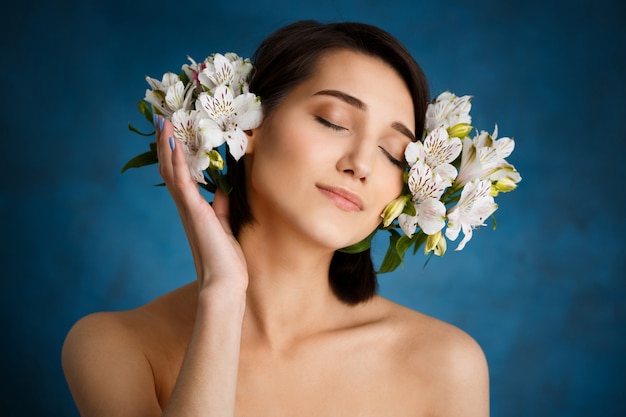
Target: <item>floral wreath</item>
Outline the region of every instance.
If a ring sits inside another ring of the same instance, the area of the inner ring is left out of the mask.
[[[474,138],[469,136],[473,130],[470,113],[472,96],[457,96],[446,90],[428,105],[422,140],[410,143],[405,150],[405,158],[408,164],[402,194],[384,208],[380,226],[363,241],[341,250],[348,253],[356,253],[369,249],[374,235],[381,229],[390,232],[390,243],[378,272],[390,272],[402,264],[406,251],[412,247],[414,255],[423,245],[425,255],[444,256],[448,240],[455,241],[462,230],[463,237],[455,250],[462,250],[472,237],[472,231],[482,226],[498,207],[494,200],[499,193],[513,191],[522,177],[506,159],[514,149],[514,140],[508,137],[498,138],[497,124],[492,134],[476,130]],[[218,187],[228,193],[232,189],[226,179],[226,163],[224,157],[226,149],[237,162],[245,153],[248,141],[244,131],[258,127],[263,117],[260,98],[248,90],[253,65],[249,59],[244,59],[233,53],[211,55],[199,64],[189,57],[190,64],[183,64],[181,74],[164,73],[161,81],[147,76],[146,80],[150,86],[139,106],[140,112],[153,124],[159,114],[172,122],[175,137],[182,143],[192,178],[203,188],[214,193]],[[134,168],[157,163],[156,143],[152,142],[149,151],[132,158],[122,169]],[[144,136],[151,136],[156,132],[144,133],[129,124],[129,129]]]

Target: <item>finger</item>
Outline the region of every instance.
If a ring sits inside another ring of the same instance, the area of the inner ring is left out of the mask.
[[[171,149],[169,145],[167,132],[163,132],[166,126],[166,121],[163,116],[157,115],[155,123],[156,135],[157,155],[159,163],[159,172],[167,185],[171,182],[173,169],[171,163]]]
[[[174,131],[172,123],[161,116],[158,124],[159,134],[157,144],[159,151],[158,156],[164,170],[163,174],[167,184],[169,178],[170,182],[174,182],[180,185],[187,185],[188,182],[192,182],[187,165],[185,156],[181,142],[174,137]]]

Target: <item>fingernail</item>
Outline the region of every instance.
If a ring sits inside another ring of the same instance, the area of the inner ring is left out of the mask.
[[[159,122],[160,130],[163,130],[164,124],[164,120],[165,120],[163,116],[162,115],[159,119],[161,120]]]
[[[175,142],[173,138],[171,137],[169,137],[169,144],[172,151],[176,150],[175,149]]]
[[[153,116],[153,124],[156,129],[158,121],[158,116],[159,115],[155,114]]]

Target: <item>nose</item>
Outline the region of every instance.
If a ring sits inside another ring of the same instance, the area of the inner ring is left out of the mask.
[[[343,155],[337,162],[337,169],[341,172],[348,174],[363,182],[370,176],[374,162],[376,146],[366,140],[354,140],[354,142],[350,148],[346,149]]]

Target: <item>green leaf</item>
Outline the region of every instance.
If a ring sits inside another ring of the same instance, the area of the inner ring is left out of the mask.
[[[207,184],[199,183],[198,185],[205,190],[211,193],[215,193],[217,189],[217,188],[213,182],[209,181],[207,181]]]
[[[231,185],[229,180],[228,179],[225,175],[221,175],[216,178],[216,182],[218,186],[224,193],[228,195],[232,190],[232,185]]]
[[[400,258],[402,263],[403,263],[403,259],[406,252],[413,244],[415,239],[415,235],[411,238],[405,235],[402,235],[398,241],[396,243],[396,250]]]
[[[122,169],[121,173],[125,172],[128,168],[136,168],[145,166],[157,163],[158,161],[156,152],[151,150],[136,156],[127,162]]]
[[[153,115],[151,107],[145,100],[141,100],[138,104],[139,111],[142,113],[151,125],[154,123],[153,119]]]
[[[136,128],[129,122],[128,123],[128,129],[142,136],[151,136],[155,134],[155,131],[154,131],[150,133],[145,133],[140,131]]]
[[[344,253],[353,254],[359,253],[369,249],[371,246],[371,242],[378,229],[375,229],[371,234],[361,241],[347,247],[340,249],[339,251]]]
[[[402,260],[398,254],[396,249],[396,245],[398,241],[401,237],[397,231],[393,229],[388,229],[391,234],[389,238],[389,244],[388,248],[381,265],[377,273],[385,273],[394,271],[402,262]]]
[[[424,264],[422,269],[425,269],[428,264],[433,257],[434,256],[434,252],[430,252],[427,259]]]
[[[179,78],[183,83],[186,87],[190,80],[186,73],[184,71],[179,74],[178,73]]]
[[[422,231],[420,230],[417,234],[413,236],[414,243],[413,254],[414,255],[415,255],[421,246],[425,243],[428,236]]]
[[[226,176],[220,171],[214,168],[209,167],[204,171],[208,174],[208,178],[204,175],[208,182],[212,184],[210,188],[204,188],[210,192],[215,193],[218,186],[225,194],[229,194],[231,192],[232,188]]]
[[[414,216],[416,215],[416,211],[415,206],[412,201],[410,201],[406,203],[403,209],[403,213],[408,215],[410,216]]]

